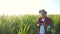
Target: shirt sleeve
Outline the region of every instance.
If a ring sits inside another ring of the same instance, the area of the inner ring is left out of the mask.
[[[39,24],[39,17],[36,22],[36,27],[37,25],[38,28],[39,26],[38,27],[37,24]]]
[[[53,27],[53,23],[52,19],[49,19],[49,23],[51,27],[52,29]]]

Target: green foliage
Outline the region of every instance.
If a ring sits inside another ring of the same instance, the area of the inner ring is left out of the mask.
[[[21,34],[37,34],[38,31],[37,30],[36,25],[36,21],[38,17],[38,15],[25,15],[23,16],[0,16],[0,34],[18,34],[16,33]],[[58,25],[60,17],[60,15],[48,15],[48,18],[49,16],[52,20],[54,24],[54,26],[52,32],[54,34],[55,34],[55,31]]]

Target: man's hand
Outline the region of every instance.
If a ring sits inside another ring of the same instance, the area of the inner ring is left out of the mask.
[[[36,25],[39,26],[39,24]]]

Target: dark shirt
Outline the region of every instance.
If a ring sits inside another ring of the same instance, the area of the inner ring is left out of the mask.
[[[44,26],[45,32],[45,34],[51,34],[51,31],[47,32],[46,29],[48,27],[45,26],[49,25],[50,25],[52,29],[53,24],[51,18],[45,17],[45,21],[44,21],[46,25]],[[42,18],[43,17],[39,17],[36,23],[36,25],[41,23],[40,22]],[[38,32],[39,34],[40,26],[37,26],[38,30]]]

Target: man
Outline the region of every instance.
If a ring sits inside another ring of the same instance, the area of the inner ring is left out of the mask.
[[[39,11],[39,15],[40,13],[41,17],[39,17],[36,23],[36,25],[38,29],[38,34],[52,34],[51,30],[52,28],[52,20],[46,16],[47,14],[47,12],[43,9]],[[40,25],[41,23],[41,21],[45,22],[41,24],[43,25]]]

